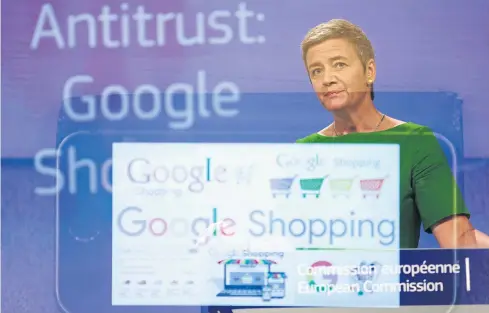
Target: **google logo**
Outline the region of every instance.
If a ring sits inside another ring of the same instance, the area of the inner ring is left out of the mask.
[[[161,217],[148,218],[144,218],[144,214],[142,209],[135,206],[124,208],[117,216],[117,225],[120,232],[130,237],[141,236],[146,234],[153,237],[182,237],[190,235],[198,236],[207,230],[212,225],[220,225],[215,230],[213,236],[232,236],[236,233],[233,228],[236,224],[234,220],[230,218],[219,219],[217,209],[213,207],[210,216],[202,216],[191,219],[181,218],[165,219]],[[208,236],[206,243],[212,236]]]
[[[283,168],[292,168],[301,167],[305,168],[310,171],[311,171],[319,167],[325,166],[327,161],[326,159],[321,157],[317,154],[305,158],[303,157],[299,157],[283,154],[279,154],[276,159],[277,165]]]
[[[312,289],[313,288],[318,292],[325,292],[327,287],[331,291],[337,283],[338,279],[338,274],[333,270],[333,266],[330,262],[326,261],[318,261],[313,263],[310,268],[306,277],[309,285]],[[318,272],[322,274],[322,279],[328,282],[326,285],[318,283],[315,278],[314,274]]]

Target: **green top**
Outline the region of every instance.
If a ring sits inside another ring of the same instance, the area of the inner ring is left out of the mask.
[[[421,221],[426,232],[431,233],[431,228],[441,221],[452,216],[461,214],[470,216],[454,178],[444,153],[439,144],[438,140],[429,128],[412,123],[404,123],[387,130],[368,133],[353,133],[337,137],[328,137],[315,133],[296,141],[300,143],[394,143],[400,145],[400,200],[400,248],[417,248],[419,242]]]

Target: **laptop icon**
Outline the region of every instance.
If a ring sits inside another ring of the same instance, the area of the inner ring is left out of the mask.
[[[261,297],[263,293],[263,289],[267,282],[267,278],[270,272],[270,263],[257,262],[253,260],[234,260],[230,260],[224,264],[224,289],[216,295],[219,297]]]

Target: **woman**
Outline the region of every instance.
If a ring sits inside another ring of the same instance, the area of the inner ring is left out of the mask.
[[[373,49],[369,40],[359,27],[345,20],[336,19],[320,24],[309,31],[302,43],[303,57],[312,86],[321,103],[334,117],[334,122],[318,132],[296,141],[302,143],[398,143],[401,149],[401,165],[400,248],[418,248],[419,232],[422,223],[425,231],[435,236],[441,248],[476,247],[476,240],[488,242],[488,237],[474,229],[469,220],[470,215],[454,180],[450,168],[434,134],[426,127],[409,122],[405,122],[386,115],[378,111],[373,103],[374,97],[373,86],[376,76],[376,68]]]
[[[435,136],[427,127],[395,119],[380,112],[376,109],[373,102],[374,96],[373,88],[376,72],[373,49],[370,42],[361,29],[348,21],[335,19],[317,26],[308,32],[302,44],[303,58],[314,90],[323,106],[334,115],[334,122],[318,132],[296,141],[301,143],[398,143],[401,147],[401,223],[400,248],[414,248],[418,246],[421,221],[426,232],[433,233],[442,248],[469,247],[489,247],[489,236],[475,230],[469,220],[469,214],[454,180],[449,166]],[[232,313],[233,307],[209,307],[209,313]],[[315,311],[308,308],[304,312]],[[347,309],[352,312],[357,310]]]

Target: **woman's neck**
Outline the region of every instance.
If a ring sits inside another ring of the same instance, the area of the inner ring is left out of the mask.
[[[340,112],[334,112],[334,122],[333,126],[337,133],[342,135],[355,132],[370,132],[375,130],[381,120],[382,114],[372,105],[358,107],[353,110],[344,111]]]

